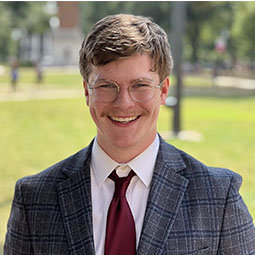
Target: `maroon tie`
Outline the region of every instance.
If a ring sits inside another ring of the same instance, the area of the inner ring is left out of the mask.
[[[105,255],[136,255],[136,236],[135,225],[131,210],[125,197],[127,188],[132,178],[135,174],[132,170],[127,177],[123,177],[121,178],[117,175],[115,169],[109,177],[115,182],[115,191],[108,211],[106,232],[105,247]]]

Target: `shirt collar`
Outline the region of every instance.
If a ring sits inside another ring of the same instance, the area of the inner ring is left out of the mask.
[[[97,142],[97,139],[95,139],[93,144],[92,151],[91,164],[92,170],[96,180],[98,186],[101,186],[108,176],[119,164],[116,162],[105,153],[102,149]]]
[[[159,138],[157,134],[156,137],[152,144],[144,151],[136,157],[126,164],[136,173],[136,174],[144,184],[147,188],[150,185],[157,156],[159,147]],[[107,178],[112,171],[120,164],[115,161],[106,154],[98,144],[96,139],[95,139],[92,150],[91,167],[96,180],[98,186],[100,187]]]

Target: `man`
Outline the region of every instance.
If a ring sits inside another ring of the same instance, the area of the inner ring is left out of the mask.
[[[157,122],[160,106],[164,104],[168,93],[169,77],[172,66],[171,52],[165,32],[157,25],[147,18],[121,14],[106,17],[95,24],[82,45],[80,52],[80,69],[83,77],[86,102],[97,128],[97,135],[90,145],[72,156],[36,175],[24,178],[17,182],[4,250],[6,254],[122,254],[179,254],[255,254],[255,231],[252,219],[238,191],[241,184],[241,177],[230,170],[208,167],[185,153],[166,143],[157,133]]]

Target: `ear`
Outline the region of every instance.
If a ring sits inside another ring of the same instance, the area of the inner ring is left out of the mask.
[[[89,105],[89,97],[88,86],[86,82],[84,81],[83,81],[84,95],[85,93],[86,103],[88,107]]]
[[[170,78],[168,77],[167,76],[163,82],[161,90],[161,104],[164,105],[167,97],[168,95],[168,91],[170,84]]]

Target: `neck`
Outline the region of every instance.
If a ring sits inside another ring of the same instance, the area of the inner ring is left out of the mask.
[[[136,144],[137,145],[126,147],[118,147],[111,144],[111,146],[106,146],[98,140],[97,141],[99,145],[108,156],[112,158],[116,162],[121,164],[126,163],[130,161],[136,157],[148,148],[153,142],[155,138],[154,136],[154,139],[152,139],[148,141],[145,142],[147,143],[141,143],[141,145],[140,146]]]

